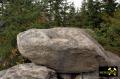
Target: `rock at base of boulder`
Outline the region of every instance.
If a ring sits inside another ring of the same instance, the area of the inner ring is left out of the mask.
[[[6,72],[6,70],[2,70],[4,71],[0,71],[0,79],[1,79],[1,78]]]
[[[57,79],[57,77],[55,71],[47,68],[43,66],[36,66],[35,64],[31,63],[26,63],[28,64],[23,64],[15,66],[7,70],[6,71],[5,73],[0,76],[0,79]]]

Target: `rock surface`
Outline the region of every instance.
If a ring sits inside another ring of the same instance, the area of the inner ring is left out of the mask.
[[[0,79],[1,79],[1,78],[6,72],[6,70],[2,70],[4,71],[0,71]]]
[[[110,60],[109,61],[110,57],[112,58],[113,54],[110,56],[107,55],[105,50],[87,33],[85,29],[73,28],[54,28],[50,29],[31,29],[21,33],[17,35],[17,40],[18,48],[21,54],[25,57],[26,57],[34,63],[40,65],[44,65],[55,70],[60,73],[73,73],[88,72],[92,71],[97,70],[100,65],[102,66],[107,65],[112,65],[114,64],[112,63],[117,61],[117,63],[120,61],[115,59],[115,61]],[[118,59],[120,59],[119,57]]]
[[[0,79],[57,79],[55,71],[54,71],[43,66],[36,66],[35,64],[31,63],[26,63],[28,64],[23,64],[15,66],[9,69],[4,72],[1,71],[0,73],[2,73],[0,77]]]

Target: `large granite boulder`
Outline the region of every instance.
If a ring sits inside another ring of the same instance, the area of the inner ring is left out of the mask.
[[[27,63],[29,64],[24,64],[18,65],[6,70],[0,72],[0,79],[57,79],[55,71],[54,71],[43,66],[36,66],[36,65],[32,63]]]
[[[85,29],[73,28],[52,28],[50,29],[31,29],[21,33],[17,35],[17,42],[18,48],[21,54],[25,57],[32,61],[34,63],[40,65],[44,65],[55,70],[60,73],[76,73],[85,72],[89,72],[97,70],[99,66],[109,65],[113,65],[119,62],[120,62],[120,59],[119,57],[117,57],[119,60],[116,60],[114,57],[115,61],[109,60],[113,56],[107,56],[109,55],[105,53],[107,52],[87,33]],[[112,53],[111,55],[113,55]]]

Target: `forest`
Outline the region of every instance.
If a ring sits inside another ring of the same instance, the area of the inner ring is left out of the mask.
[[[74,3],[71,3],[66,0],[0,0],[0,25],[0,70],[8,68],[17,64],[19,64],[29,62],[31,62],[21,56],[17,48],[16,39],[17,34],[28,29],[34,28],[43,29],[51,28],[56,27],[75,27],[80,28],[87,29],[90,34],[107,50],[117,54],[120,56],[120,3],[116,2],[116,0],[84,0],[82,1],[82,5],[81,7],[77,9],[74,7]]]

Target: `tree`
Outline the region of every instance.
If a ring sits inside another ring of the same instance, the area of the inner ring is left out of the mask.
[[[103,6],[104,10],[102,10],[108,14],[108,15],[113,16],[115,11],[116,11],[117,7],[118,2],[117,4],[116,0],[103,0]]]
[[[84,17],[83,21],[83,25],[84,23],[86,27],[87,26],[89,28],[95,29],[96,28],[100,28],[100,24],[102,21],[101,17],[100,19],[101,7],[99,6],[101,6],[100,2],[98,0],[92,1],[94,0],[86,0],[88,1],[84,1],[82,5],[81,11],[81,15],[83,15],[80,17]]]
[[[0,0],[0,15],[1,17],[4,13],[5,6],[4,8],[4,6],[6,2],[6,0]]]
[[[81,22],[83,27],[90,25],[88,23],[88,18],[87,5],[87,1],[85,0],[83,0],[81,9],[80,14],[81,20],[82,18]]]
[[[2,14],[3,11],[3,2],[4,1],[0,0],[0,5],[1,3],[0,10],[0,17],[3,13]]]
[[[46,10],[47,16],[49,20],[49,25],[52,26],[66,26],[66,21],[69,8],[69,4],[68,4],[67,0],[42,0],[43,2],[46,6]]]
[[[17,34],[20,32],[30,28],[35,22],[41,14],[40,12],[41,8],[41,3],[37,2],[34,2],[34,0],[8,0],[5,2],[5,0],[4,1],[4,3],[7,3],[7,5],[4,5],[5,9],[4,8],[4,13],[2,17],[6,22],[6,26],[4,30],[2,31],[0,31],[0,52],[1,50],[0,55],[0,63],[4,63],[2,64],[0,64],[0,70],[4,68],[7,68],[11,66],[15,65],[19,63],[24,63],[24,59],[23,58],[19,53],[17,49],[16,38]]]
[[[69,19],[68,19],[70,8],[71,10],[70,6],[71,8],[71,4],[68,3],[67,0],[64,0],[61,6],[62,6],[61,9],[61,14],[60,12],[62,21],[62,26],[66,27],[69,23]]]
[[[8,3],[10,4],[6,5],[5,6],[6,10],[5,8],[5,13],[3,17],[5,18],[3,19],[9,22],[9,23],[13,23],[17,25],[26,24],[28,24],[28,21],[30,23],[32,21],[36,19],[36,18],[40,13],[39,8],[38,7],[40,6],[36,5],[38,3],[34,3],[33,4],[34,0],[9,0]]]

